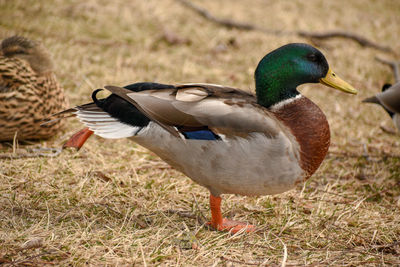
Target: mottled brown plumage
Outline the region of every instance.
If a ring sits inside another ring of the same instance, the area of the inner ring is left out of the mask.
[[[66,108],[68,103],[63,90],[57,81],[53,71],[53,65],[49,54],[42,44],[20,36],[14,36],[4,40],[1,44],[0,63],[0,141],[6,141],[13,140],[15,134],[19,140],[38,139],[46,139],[55,135],[65,123],[58,121],[42,126],[40,125],[44,119],[57,112]]]

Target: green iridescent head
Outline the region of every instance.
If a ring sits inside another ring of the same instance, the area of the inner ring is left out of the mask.
[[[256,69],[255,74],[256,91],[257,95],[258,103],[266,107],[269,107],[286,99],[294,97],[299,94],[296,88],[300,85],[306,83],[322,83],[326,85],[346,92],[354,94],[358,92],[350,85],[341,79],[334,73],[330,69],[327,60],[321,52],[315,48],[307,44],[297,43],[293,43],[281,47],[267,54],[259,63]]]

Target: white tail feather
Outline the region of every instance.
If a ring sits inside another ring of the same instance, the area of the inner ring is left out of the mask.
[[[132,126],[121,122],[111,116],[107,112],[78,110],[75,114],[83,124],[84,124],[92,131],[97,135],[109,139],[114,139],[130,137],[135,135],[141,128],[141,127]]]

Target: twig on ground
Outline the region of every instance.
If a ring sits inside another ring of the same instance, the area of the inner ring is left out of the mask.
[[[366,199],[370,199],[374,197],[382,194],[385,193],[390,190],[394,188],[396,188],[396,186],[400,186],[400,181],[399,181],[396,183],[391,187],[389,187],[384,190],[382,190],[376,193],[370,195],[365,198]]]
[[[398,134],[397,131],[391,128],[387,127],[383,125],[380,125],[381,130],[385,132],[393,135],[397,135]]]
[[[193,10],[201,16],[206,19],[220,25],[230,28],[234,28],[242,30],[250,31],[254,30],[257,31],[261,31],[266,33],[279,35],[280,34],[284,34],[282,31],[276,30],[277,31],[265,29],[252,24],[246,23],[237,22],[232,20],[226,19],[222,19],[212,15],[205,9],[200,7],[189,1],[185,0],[176,0],[178,1],[183,5]]]
[[[399,82],[400,80],[400,71],[399,69],[400,61],[392,61],[384,59],[379,57],[375,57],[375,60],[386,65],[390,66],[394,74],[395,82]]]
[[[136,170],[142,170],[153,169],[162,170],[169,169],[173,169],[172,167],[166,164],[162,164],[162,163],[160,164],[143,164],[143,166],[137,167]]]
[[[394,53],[393,49],[387,46],[380,45],[357,34],[348,32],[340,31],[333,31],[321,33],[308,32],[304,31],[298,31],[294,33],[302,37],[322,40],[323,39],[339,38],[343,38],[352,40],[356,42],[360,45],[364,47],[370,47],[385,52]]]
[[[83,205],[87,205],[100,206],[104,207],[108,210],[111,211],[117,215],[122,218],[124,217],[124,215],[118,211],[117,211],[109,206],[108,204],[100,203],[82,203]]]
[[[56,218],[55,221],[60,222],[70,213],[75,210],[79,208],[90,206],[99,206],[103,207],[117,215],[121,218],[125,216],[124,215],[118,211],[117,211],[109,206],[108,204],[102,203],[81,203],[81,205],[73,207],[69,209],[65,212]]]
[[[61,215],[57,217],[55,221],[59,223],[60,222],[72,211],[78,207],[74,207],[70,209],[65,212]]]
[[[156,215],[160,212],[162,212],[168,214],[175,214],[179,216],[192,219],[196,219],[197,220],[199,224],[205,224],[206,220],[205,222],[203,219],[189,211],[179,210],[169,209],[167,210],[161,211],[144,214],[141,216],[151,216]]]
[[[400,241],[397,241],[387,244],[376,246],[372,248],[378,250],[379,250],[379,251],[384,249],[391,248],[395,246],[400,246]],[[398,252],[397,255],[399,254]]]
[[[27,265],[26,263],[27,263],[36,258],[41,257],[47,255],[55,254],[57,252],[56,250],[52,250],[52,251],[45,252],[34,255],[27,257],[24,259],[19,260],[10,262],[8,263],[12,266],[16,266]],[[46,261],[46,264],[51,264],[50,262],[48,263]]]
[[[200,208],[197,200],[194,194],[192,192],[192,195],[194,199],[196,206],[197,210],[200,214],[202,219],[203,219],[203,222],[199,222],[201,221],[198,219],[199,223],[203,224],[208,221],[207,220],[207,219],[204,215]]]
[[[351,200],[351,201],[355,201],[356,199],[357,198],[342,195],[337,193],[331,192],[324,190],[318,189],[314,191],[317,192],[318,192],[327,194],[340,197],[343,198]],[[348,203],[350,203],[349,201]]]
[[[329,151],[328,154],[332,154],[340,156],[349,157],[359,158],[364,157],[365,159],[365,155],[363,154],[352,153],[350,152]],[[384,153],[380,154],[368,154],[369,158],[381,158],[385,157],[400,158],[400,154],[395,154]]]
[[[280,35],[295,35],[306,38],[315,39],[323,39],[340,38],[349,39],[356,42],[360,45],[364,47],[370,47],[381,51],[390,53],[395,54],[394,50],[390,47],[381,45],[365,38],[357,34],[343,31],[334,31],[319,33],[303,31],[295,31],[293,32],[277,30],[272,30],[261,27],[248,23],[244,23],[235,21],[228,19],[222,19],[215,16],[208,12],[206,9],[202,8],[187,0],[176,0],[183,5],[191,9],[204,18],[215,23],[223,26],[229,28],[234,28],[242,30],[251,31],[259,31],[267,34]]]
[[[11,153],[6,153],[0,154],[0,159],[16,159],[25,158],[46,157],[56,157],[62,152],[62,148],[56,148],[36,147],[38,148],[27,149],[28,152],[24,152],[18,153],[15,152]]]
[[[195,219],[197,220],[199,224],[205,224],[205,221],[203,219],[189,211],[182,211],[170,209],[165,211],[167,213],[176,214],[182,217],[190,218],[191,219]]]
[[[198,217],[189,211],[177,210],[170,209],[163,212],[166,212],[164,213],[171,214],[176,214],[180,216],[192,219],[196,219]]]

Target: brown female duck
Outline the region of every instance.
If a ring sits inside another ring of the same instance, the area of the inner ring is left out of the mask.
[[[61,121],[50,123],[44,126],[40,126],[41,122],[50,115],[66,108],[68,104],[63,90],[57,81],[53,71],[53,64],[49,54],[42,44],[20,36],[13,36],[2,41],[1,45],[0,60],[0,141],[5,141],[12,140],[16,136],[19,140],[36,139],[46,139],[55,135],[64,123]]]

